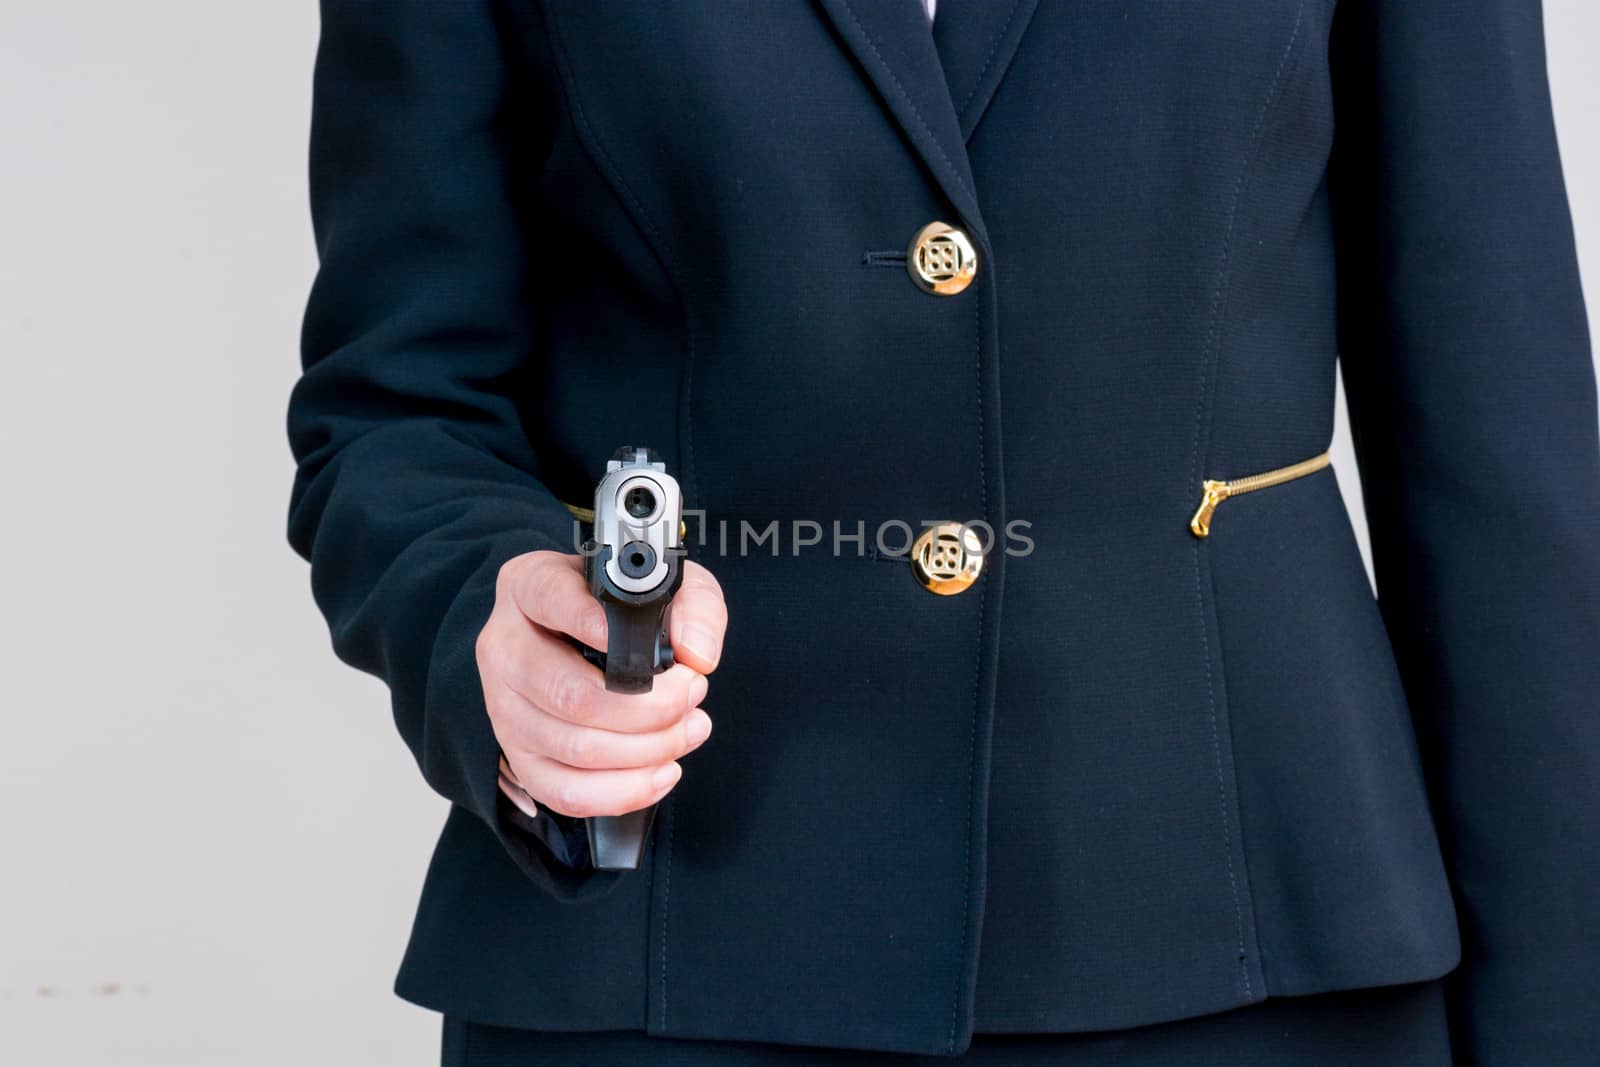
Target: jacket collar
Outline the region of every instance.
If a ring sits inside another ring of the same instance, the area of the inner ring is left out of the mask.
[[[1015,52],[1038,0],[940,0],[931,34],[921,5],[912,0],[817,0],[842,43],[921,158],[939,187],[981,241],[987,242],[966,146]]]
[[[1035,9],[1037,0],[939,0],[932,34],[964,140],[970,140],[1014,56]]]

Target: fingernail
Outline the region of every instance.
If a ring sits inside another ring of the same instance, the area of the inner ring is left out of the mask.
[[[705,676],[696,674],[689,686],[688,692],[689,708],[696,708],[704,701],[708,691],[708,681]]]
[[[691,713],[687,728],[688,739],[691,744],[698,745],[708,737],[712,728],[712,724],[708,714],[698,708]]]
[[[664,766],[657,771],[653,779],[654,788],[658,790],[667,788],[677,782],[681,775],[682,769],[680,765],[675,762]]]
[[[720,639],[704,625],[691,624],[686,626],[680,638],[680,645],[697,659],[708,664],[716,664],[720,651]]]

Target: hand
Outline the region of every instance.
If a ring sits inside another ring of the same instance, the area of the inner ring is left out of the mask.
[[[589,592],[580,556],[538,550],[509,560],[499,571],[494,610],[477,639],[476,656],[488,713],[513,781],[501,775],[501,789],[529,816],[537,815],[537,803],[574,818],[622,814],[655,804],[677,783],[683,770],[676,760],[703,744],[711,729],[711,719],[700,706],[721,652],[728,615],[720,586],[705,567],[685,560],[682,584],[668,611],[669,636],[677,663],[656,677],[651,693],[617,694],[605,690],[603,674],[562,636],[568,635],[599,651],[607,647],[607,622],[602,607]]]

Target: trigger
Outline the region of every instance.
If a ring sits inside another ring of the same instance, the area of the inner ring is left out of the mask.
[[[655,671],[659,673],[667,670],[675,664],[675,654],[670,642],[666,627],[664,625],[657,638],[655,652]]]

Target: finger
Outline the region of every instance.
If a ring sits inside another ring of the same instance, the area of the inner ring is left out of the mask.
[[[726,604],[719,583],[705,567],[688,560],[685,564],[682,584],[672,603],[669,620],[669,632],[675,659],[703,674],[708,674],[715,670],[720,659],[728,618]]]
[[[604,611],[589,590],[580,557],[548,551],[539,551],[517,557],[500,570],[497,599],[509,599],[528,620],[544,629],[567,634],[598,650],[607,648],[607,625]]]
[[[705,677],[680,664],[655,677],[653,690],[639,694],[623,694],[606,691],[602,673],[565,647],[550,650],[554,659],[563,661],[566,667],[545,671],[532,679],[532,692],[524,694],[534,707],[569,723],[626,733],[653,732],[678,722],[704,701],[708,686]]]
[[[537,755],[521,759],[513,766],[516,777],[527,791],[547,808],[577,818],[624,814],[647,807],[659,801],[678,781],[682,773],[681,765],[673,762],[654,767],[617,770],[580,770]]]
[[[594,770],[639,768],[657,766],[683,756],[699,747],[711,733],[711,720],[703,709],[695,709],[663,729],[639,733],[625,733],[574,724],[531,708],[528,715],[519,717],[517,725],[506,739],[517,752],[543,756],[573,768]]]
[[[530,818],[538,818],[538,808],[533,800],[514,779],[510,772],[506,759],[502,756],[500,762],[500,768],[498,776],[498,787],[520,811]]]
[[[514,619],[508,624],[496,625],[480,645],[480,671],[485,677],[485,694],[488,698],[495,683],[505,688],[538,710],[570,723],[626,733],[645,733],[660,730],[679,722],[705,699],[707,681],[687,666],[676,666],[656,676],[651,692],[640,694],[620,694],[606,691],[604,674],[568,643]]]

